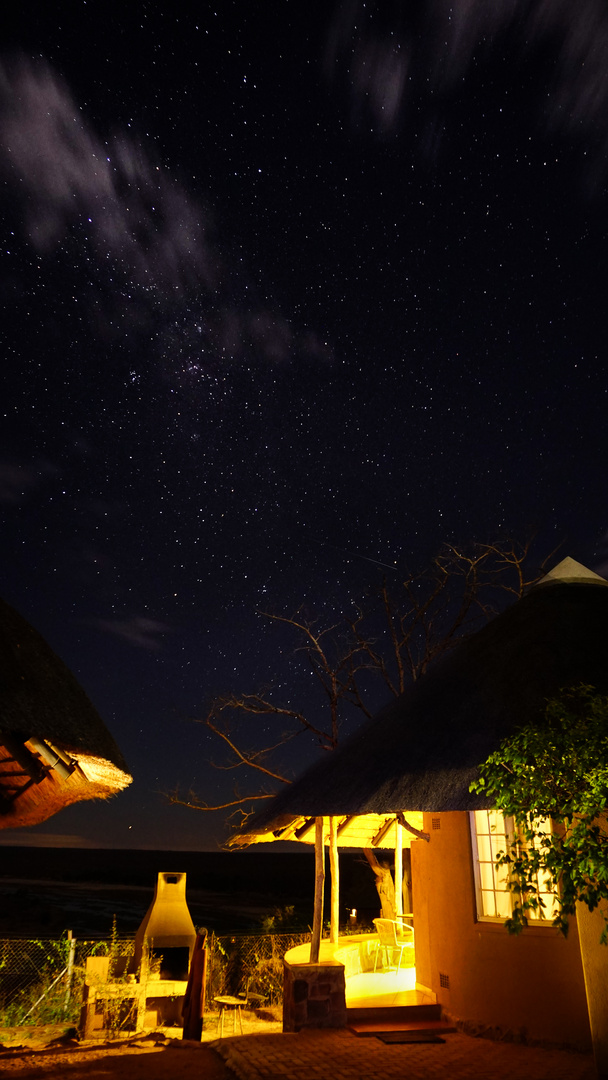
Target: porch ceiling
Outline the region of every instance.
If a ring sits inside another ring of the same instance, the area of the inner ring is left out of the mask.
[[[343,815],[336,818],[338,825],[338,846],[344,848],[395,848],[397,843],[396,815],[364,814],[366,815]],[[298,816],[274,829],[265,829],[244,835],[240,834],[229,841],[229,846],[239,847],[257,843],[272,842],[280,840],[297,841],[313,845],[315,841],[315,817]],[[415,829],[422,831],[422,813],[417,811],[405,811],[404,815],[407,822]],[[402,847],[409,847],[415,836],[402,828]],[[324,844],[329,845],[329,818],[324,816]]]

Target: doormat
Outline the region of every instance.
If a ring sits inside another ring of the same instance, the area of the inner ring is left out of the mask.
[[[411,1031],[400,1031],[381,1033],[376,1033],[376,1038],[386,1044],[429,1043],[445,1043],[445,1039],[428,1030],[415,1030]]]

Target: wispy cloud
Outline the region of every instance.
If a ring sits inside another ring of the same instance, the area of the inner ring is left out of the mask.
[[[264,306],[252,308],[247,287],[241,288],[242,267],[234,274],[228,255],[220,256],[210,238],[210,209],[185,189],[155,157],[150,144],[140,145],[126,128],[104,135],[94,128],[62,77],[47,63],[22,57],[0,63],[0,163],[22,208],[26,238],[42,255],[53,251],[70,233],[84,263],[96,263],[100,274],[121,266],[125,280],[122,291],[112,284],[110,306],[122,316],[105,324],[99,310],[94,314],[104,334],[113,321],[135,333],[154,325],[162,376],[208,393],[209,364],[230,368],[252,353],[271,367],[291,361],[331,362],[332,351],[323,334],[293,325],[283,315]]]
[[[135,616],[129,619],[119,620],[93,619],[93,625],[105,632],[115,635],[124,639],[134,646],[152,651],[159,651],[162,646],[157,637],[172,632],[172,628],[168,624],[142,616]]]
[[[560,130],[577,138],[593,138],[597,162],[608,141],[608,10],[603,0],[540,0],[532,4],[527,0],[429,0],[422,13],[395,4],[392,15],[382,11],[380,5],[367,5],[361,0],[345,0],[339,5],[327,39],[326,68],[332,78],[338,60],[346,64],[355,115],[364,114],[383,135],[397,131],[419,79],[435,90],[449,90],[460,84],[481,55],[490,55],[493,45],[509,33],[514,44],[519,39],[522,58],[530,55],[536,49],[551,49],[555,59],[552,80],[538,106],[539,121],[550,131]]]
[[[118,260],[139,286],[173,290],[191,282],[212,282],[212,257],[206,234],[206,214],[160,164],[153,162],[148,153],[124,132],[104,139],[96,132],[74,100],[65,82],[45,63],[22,59],[0,66],[0,139],[5,163],[21,198],[31,241],[39,251],[46,251],[61,240],[69,228],[78,228],[102,260]]]

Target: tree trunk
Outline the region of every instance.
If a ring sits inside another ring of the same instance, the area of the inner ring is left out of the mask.
[[[324,854],[323,831],[323,817],[316,817],[315,822],[315,883],[313,923],[310,956],[310,963],[315,964],[319,963],[320,946],[322,933],[323,917],[324,881]]]
[[[395,920],[395,889],[389,865],[380,864],[377,859],[374,852],[370,849],[364,849],[364,853],[370,865],[375,876],[375,882],[380,900],[382,918]]]

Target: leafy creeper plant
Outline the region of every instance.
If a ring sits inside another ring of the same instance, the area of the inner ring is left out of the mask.
[[[513,911],[505,924],[510,933],[519,934],[528,923],[528,915],[542,916],[546,905],[542,894],[552,890],[557,904],[552,923],[566,936],[569,916],[575,912],[577,902],[584,903],[591,911],[608,898],[608,696],[597,694],[593,687],[583,685],[563,691],[560,698],[548,701],[544,717],[536,724],[526,725],[509,738],[479,768],[479,778],[470,785],[470,790],[487,796],[492,806],[514,820],[517,836],[497,858],[497,865],[509,868],[509,887],[514,895]],[[601,941],[608,944],[608,921],[606,916]],[[554,826],[550,832],[545,827],[549,818]]]

